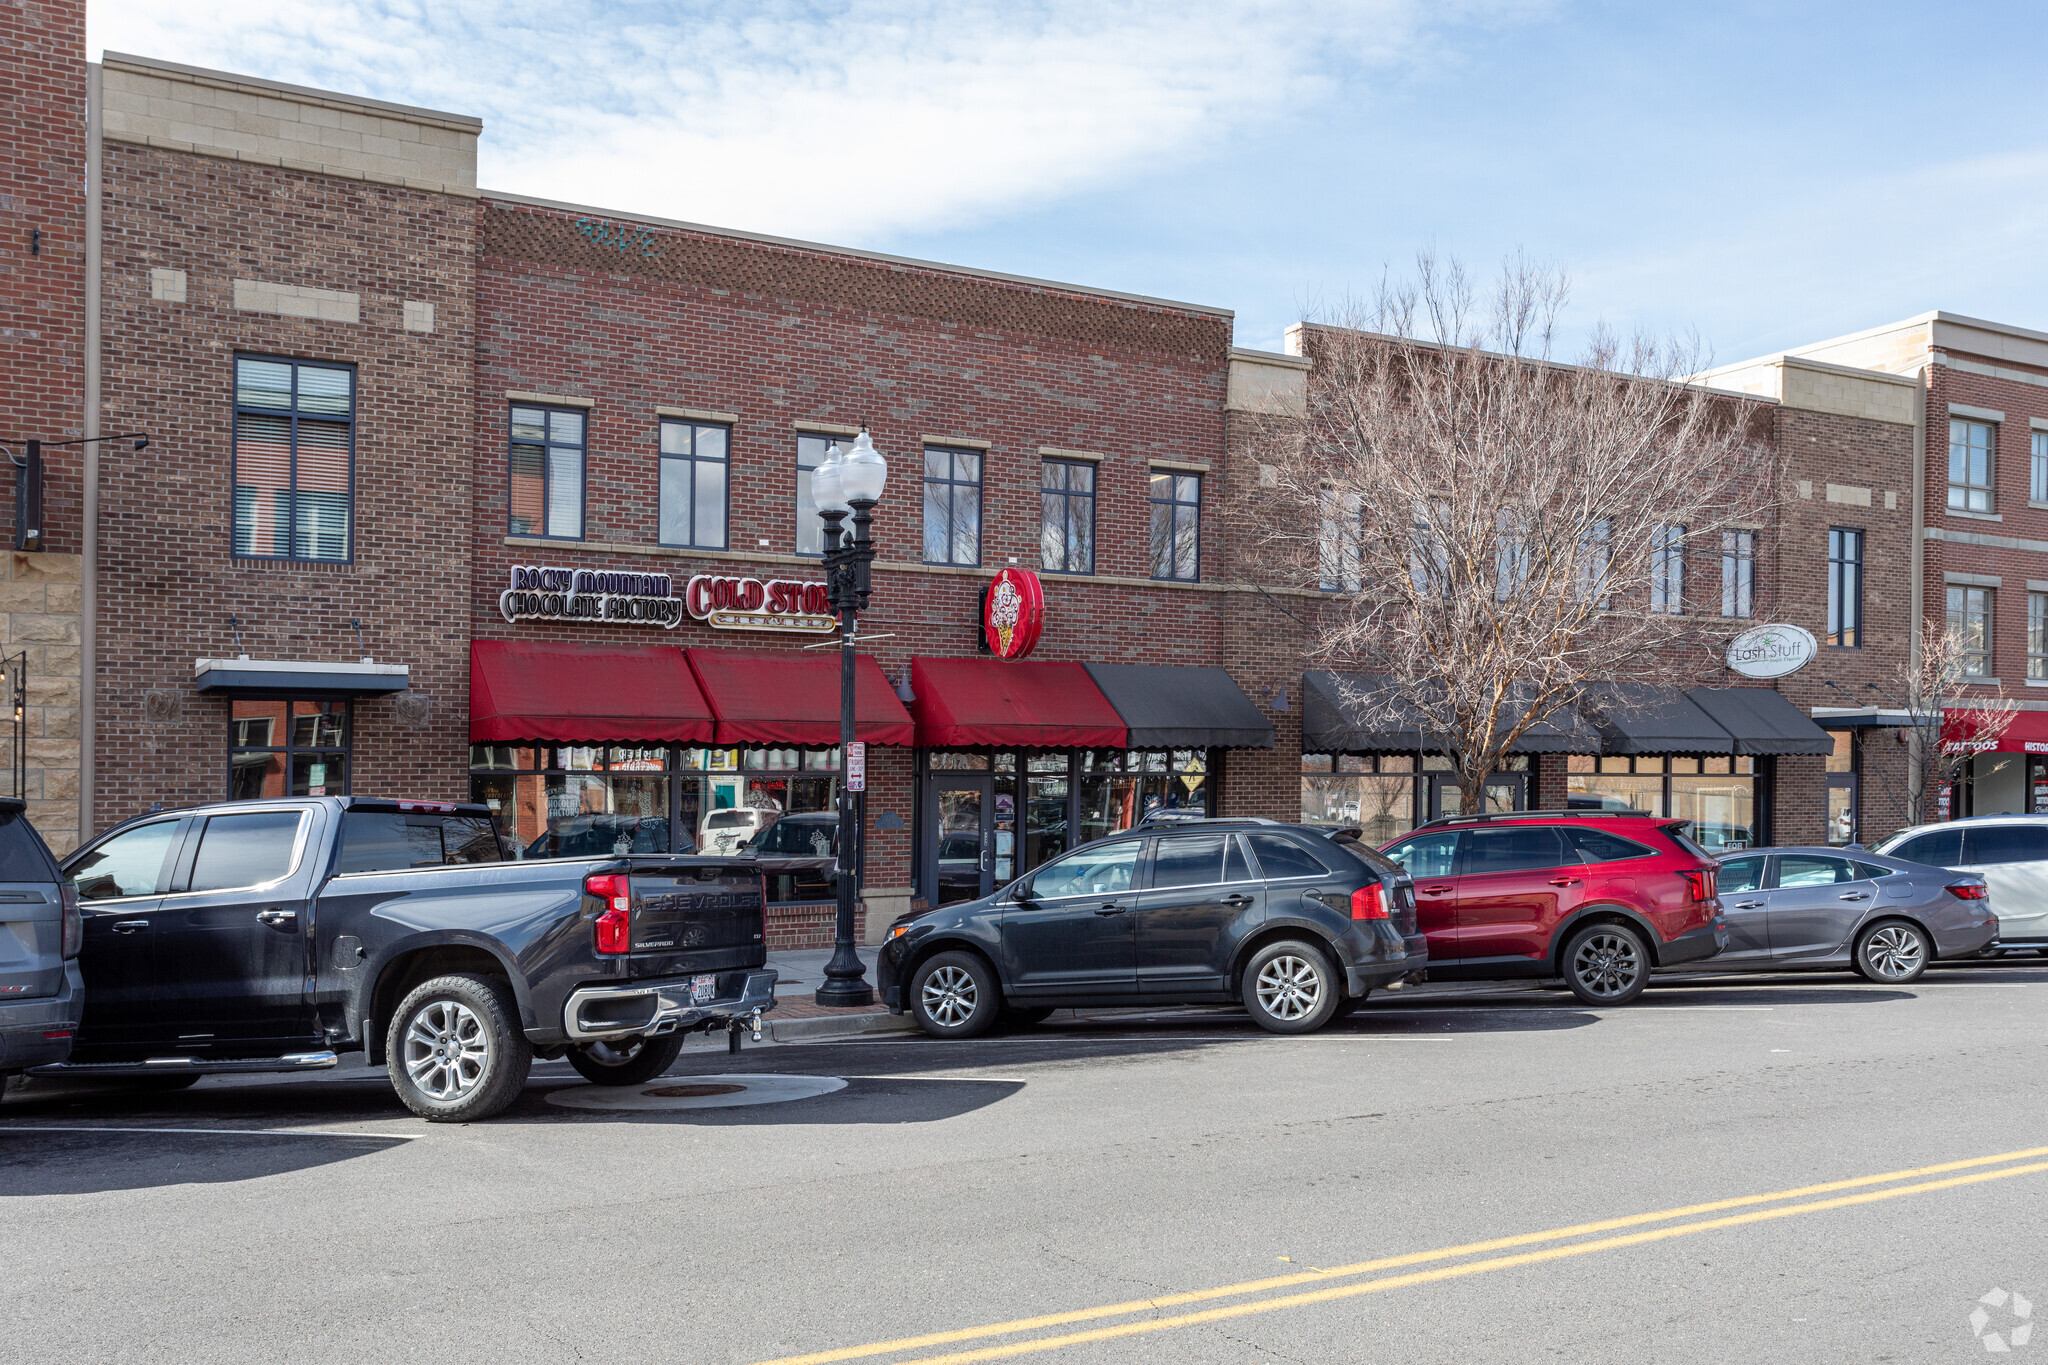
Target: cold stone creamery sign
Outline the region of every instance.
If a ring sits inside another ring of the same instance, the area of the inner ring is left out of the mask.
[[[673,594],[672,579],[666,575],[535,567],[513,567],[510,587],[499,596],[501,613],[507,621],[546,620],[653,625],[672,630],[684,616],[684,602]]]
[[[675,595],[673,579],[667,575],[517,566],[511,570],[511,586],[499,596],[501,613],[507,621],[540,620],[653,625],[672,630],[687,614],[719,629],[828,633],[837,628],[822,583],[699,575],[690,579],[683,595]]]
[[[1813,660],[1817,652],[1817,641],[1811,633],[1798,626],[1781,624],[1756,627],[1737,636],[1728,646],[1726,657],[1727,666],[1736,673],[1755,679],[1771,679],[1789,675]]]

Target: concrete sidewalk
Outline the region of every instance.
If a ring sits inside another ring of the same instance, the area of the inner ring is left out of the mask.
[[[778,972],[776,1009],[764,1019],[765,1033],[777,1042],[814,1041],[872,1033],[914,1030],[915,1026],[907,1016],[889,1014],[881,1004],[850,1008],[828,1008],[815,1005],[813,995],[825,982],[825,968],[833,954],[831,949],[770,952],[766,965]],[[866,978],[871,987],[876,984],[876,946],[860,946],[856,949],[864,965]]]

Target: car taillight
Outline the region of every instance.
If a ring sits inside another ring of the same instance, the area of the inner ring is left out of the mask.
[[[1984,884],[1972,883],[1955,883],[1945,887],[1950,894],[1958,898],[1968,900],[1987,900],[1987,888]]]
[[[1380,883],[1374,882],[1361,887],[1354,892],[1351,898],[1350,917],[1354,920],[1384,920],[1389,918],[1384,892]]]
[[[601,954],[622,954],[630,951],[630,878],[623,874],[594,874],[586,878],[584,885],[585,893],[604,902],[606,907],[595,920],[595,950]]]
[[[83,933],[83,921],[76,884],[66,881],[60,884],[60,898],[62,906],[61,952],[63,960],[75,959],[82,951]]]
[[[1682,872],[1682,874],[1689,886],[1691,899],[1696,902],[1702,902],[1714,899],[1716,895],[1716,875],[1714,869],[1702,869]]]

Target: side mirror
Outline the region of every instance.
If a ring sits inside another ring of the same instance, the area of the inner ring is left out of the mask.
[[[1016,884],[1011,893],[1012,899],[1021,904],[1030,904],[1035,900],[1029,880],[1025,880]]]

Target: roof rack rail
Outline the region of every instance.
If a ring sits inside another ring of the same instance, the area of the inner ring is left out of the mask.
[[[1556,817],[1579,818],[1663,818],[1650,811],[1630,809],[1626,810],[1565,808],[1504,811],[1470,815],[1442,816],[1425,822],[1416,828],[1426,828],[1485,823],[1492,821]]]
[[[1139,820],[1136,828],[1143,828],[1150,825],[1174,825],[1204,823],[1220,823],[1266,825],[1277,825],[1284,823],[1267,817],[1253,816],[1240,816],[1226,817],[1186,814],[1178,810],[1156,810],[1148,813]]]

